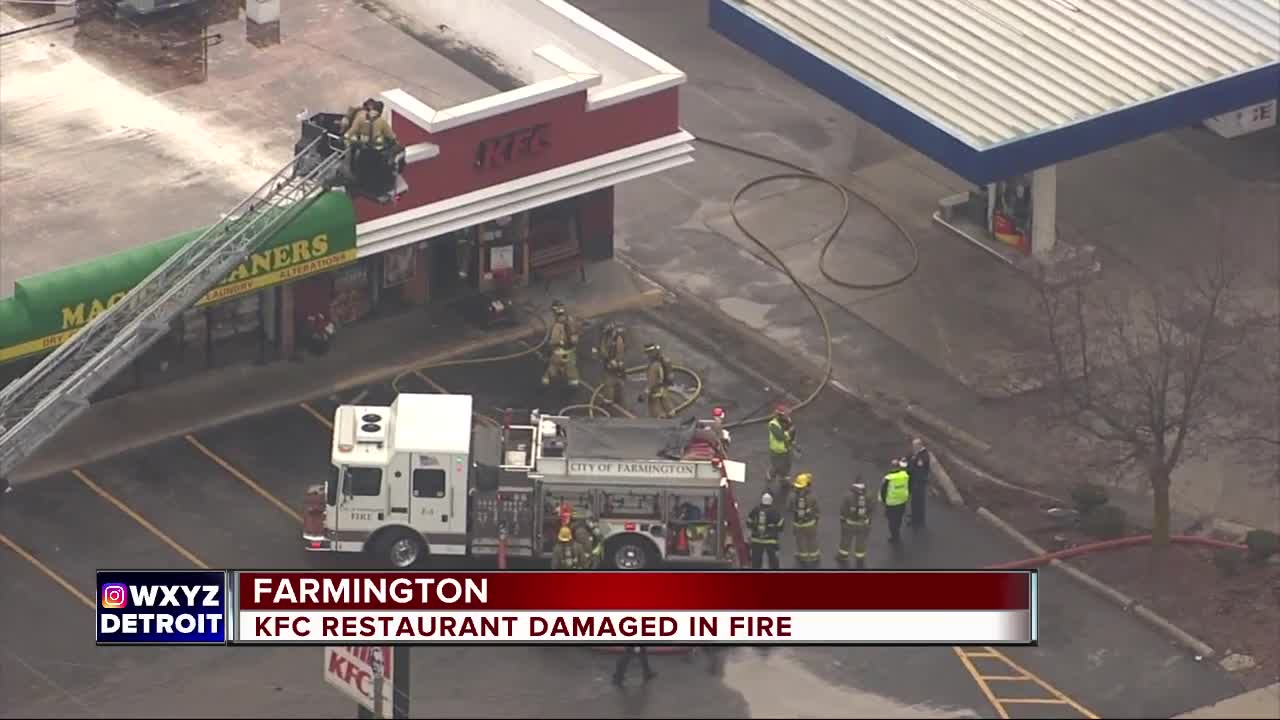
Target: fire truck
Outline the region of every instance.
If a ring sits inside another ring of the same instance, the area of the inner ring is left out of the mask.
[[[471,395],[399,394],[389,407],[343,405],[335,411],[331,456],[334,472],[325,483],[308,489],[304,505],[303,547],[311,553],[368,553],[378,565],[402,569],[419,567],[435,556],[550,557],[565,510],[596,519],[605,536],[605,566],[619,569],[645,569],[664,563],[729,563],[742,553],[742,534],[732,487],[745,479],[745,464],[718,457],[709,444],[695,439],[696,420],[570,417],[530,411],[505,411],[502,421],[476,416]]]

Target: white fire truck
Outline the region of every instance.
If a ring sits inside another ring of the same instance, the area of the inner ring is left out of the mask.
[[[399,568],[419,567],[431,556],[494,556],[501,550],[511,557],[550,557],[565,510],[596,518],[606,537],[605,565],[621,569],[646,569],[663,562],[727,562],[735,555],[740,528],[732,487],[746,477],[744,464],[716,458],[708,444],[694,439],[696,421],[571,417],[508,411],[503,421],[474,422],[472,397],[466,395],[400,394],[390,407],[342,406],[335,413],[332,454],[335,471],[325,484],[308,489],[305,505],[303,542],[310,552],[369,552],[379,564]]]

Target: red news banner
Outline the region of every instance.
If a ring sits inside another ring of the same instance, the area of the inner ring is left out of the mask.
[[[475,572],[441,573],[236,572],[233,581],[234,643],[295,644],[616,644],[620,643],[793,645],[808,644],[1033,644],[1036,640],[1036,576],[1034,571],[914,572],[746,572],[742,571],[678,572]]]

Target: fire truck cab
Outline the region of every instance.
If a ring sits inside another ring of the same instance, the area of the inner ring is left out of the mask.
[[[422,565],[430,556],[493,556],[503,547],[509,557],[546,558],[554,547],[564,507],[596,519],[605,535],[605,565],[621,569],[651,568],[662,562],[728,562],[732,555],[729,513],[735,512],[730,485],[745,479],[745,464],[716,458],[710,449],[692,440],[695,421],[554,416],[532,411],[509,413],[503,423],[474,421],[472,397],[466,395],[400,394],[389,407],[342,406],[335,412],[332,450],[333,476],[307,491],[302,542],[308,552],[368,552],[379,565],[408,569]]]

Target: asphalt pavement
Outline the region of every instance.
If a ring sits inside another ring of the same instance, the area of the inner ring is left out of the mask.
[[[298,511],[304,489],[330,473],[328,420],[339,402],[386,403],[399,391],[471,393],[479,411],[497,415],[503,407],[558,407],[587,397],[556,398],[538,385],[543,360],[529,355],[521,360],[424,370],[337,397],[326,397],[163,443],[30,484],[0,509],[0,532],[9,550],[0,552],[0,604],[6,611],[0,642],[0,713],[7,717],[211,717],[216,716],[349,717],[353,707],[322,682],[321,651],[313,648],[97,648],[92,646],[93,571],[99,568],[304,567],[311,561],[300,548]],[[573,648],[416,648],[413,652],[412,704],[421,712],[450,716],[504,715],[721,717],[754,715],[928,717],[997,716],[988,691],[1011,717],[1166,716],[1187,708],[1176,694],[1197,682],[1199,669],[1121,613],[1050,575],[1042,578],[1041,645],[963,658],[952,648],[822,648],[730,651],[722,674],[710,673],[700,657],[656,657],[660,677],[649,686],[617,691],[608,681],[613,657]],[[713,327],[691,328],[688,308],[669,307],[652,314],[627,316],[633,365],[642,363],[641,345],[659,341],[675,363],[695,370],[705,387],[691,411],[706,417],[717,404],[734,420],[764,412],[776,401],[807,394],[809,382]],[[797,414],[805,453],[795,469],[813,472],[823,511],[822,548],[828,568],[836,537],[835,509],[853,471],[877,478],[887,458],[906,452],[906,439],[854,401],[830,392]],[[889,550],[882,523],[874,530],[870,560],[873,567],[950,568],[975,567],[1019,557],[1018,549],[963,510],[933,498],[929,529],[909,536],[900,548]],[[764,428],[759,424],[735,431],[733,453],[748,463],[748,483],[741,502],[753,505],[764,483]],[[1002,704],[1016,698],[1050,700],[1054,703]],[[627,387],[631,400],[643,387],[638,376]],[[982,681],[976,676],[1023,677],[1016,681]],[[600,376],[592,363],[582,363],[589,380]],[[1117,663],[1129,669],[1125,680],[1112,675]]]

